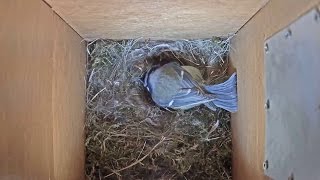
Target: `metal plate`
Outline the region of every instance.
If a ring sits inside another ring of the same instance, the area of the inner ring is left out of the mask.
[[[266,41],[265,52],[265,81],[266,102],[265,106],[266,110],[266,130],[265,161],[264,166],[266,175],[276,180],[286,180],[291,178],[297,180],[320,180],[320,15],[318,9],[313,9],[288,27],[275,35]]]

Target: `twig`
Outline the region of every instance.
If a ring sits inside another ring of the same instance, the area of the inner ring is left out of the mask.
[[[116,173],[118,173],[122,171],[132,167],[140,163],[152,153],[152,151],[154,151],[160,144],[166,140],[165,136],[164,138],[163,136],[160,141],[144,156],[140,159],[131,164],[130,165],[118,170],[114,170],[114,172],[109,174],[110,175],[108,175],[103,178],[106,178]]]
[[[145,147],[146,143],[146,142],[145,140],[143,147],[138,156],[137,159],[141,157],[140,156],[142,153]]]
[[[217,120],[217,121],[211,128],[204,139],[204,141],[209,141],[219,139],[219,137],[213,138],[209,138],[212,133],[218,128],[219,124],[219,120]]]
[[[102,91],[106,90],[106,87],[105,87],[102,89],[95,95],[94,96],[90,101],[91,103]]]

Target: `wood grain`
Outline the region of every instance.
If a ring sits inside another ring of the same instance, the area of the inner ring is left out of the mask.
[[[101,38],[122,39],[137,38],[142,37],[156,39],[184,39],[207,38],[213,36],[224,36],[235,32],[253,16],[268,0],[229,0],[225,1],[221,0],[199,0],[195,1],[181,0],[159,0],[155,1],[143,0],[135,0],[131,1],[125,0],[93,0],[89,1],[85,0],[46,0],[52,6],[55,11],[83,37],[88,39]]]
[[[44,4],[37,1],[29,1],[31,2],[12,0],[14,1],[1,1],[0,51],[1,57],[0,65],[1,69],[0,81],[1,87],[0,97],[1,115],[1,151],[6,150],[0,153],[0,179],[48,179],[53,177],[53,171],[52,116],[52,53],[53,45],[49,35],[53,34],[52,13]]]
[[[84,153],[83,140],[83,111],[84,82],[78,80],[82,69],[79,65],[85,60],[84,47],[80,44],[81,38],[70,28],[43,2],[39,0],[28,1],[20,0],[0,1],[0,85],[0,133],[0,179],[57,179],[79,179],[83,178]],[[60,81],[57,74],[65,75],[66,81]],[[68,105],[57,104],[66,102],[59,99],[67,97]],[[64,64],[63,69],[55,64],[59,63]],[[63,112],[57,107],[64,107]],[[67,132],[63,131],[67,129],[73,129]],[[60,167],[66,168],[61,171]]]
[[[282,0],[284,1],[271,0],[268,4],[255,15],[237,34],[232,43],[234,51],[231,52],[231,57],[233,64],[237,69],[238,79],[239,111],[232,116],[233,148],[233,178],[236,180],[252,180],[266,179],[263,172],[262,166],[264,159],[265,125],[264,96],[264,41],[277,32],[288,25],[320,2],[319,0],[309,0],[305,1],[297,0]]]
[[[56,15],[54,15],[55,26],[53,52],[53,98],[52,102],[53,106],[53,131],[54,169],[55,179],[76,180],[84,179],[84,164],[85,160],[84,145],[84,122],[85,100],[85,84],[86,46],[81,37],[76,34],[61,18]]]

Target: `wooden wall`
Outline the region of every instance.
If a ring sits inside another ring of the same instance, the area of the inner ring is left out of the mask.
[[[6,0],[0,2],[0,121],[0,179],[84,179],[84,144],[83,140],[84,108],[84,98],[85,94],[84,75],[86,57],[85,50],[85,44],[81,43],[82,38],[75,32],[41,0],[26,1],[22,0]]]
[[[131,1],[127,0],[76,0],[46,0],[58,14],[70,24],[82,37],[90,39],[97,38],[127,39],[140,37],[158,39],[184,39],[207,38],[213,36],[223,36],[235,32],[257,12],[268,0],[174,0],[158,0],[154,1],[144,0],[135,0]]]
[[[263,173],[264,150],[265,134],[265,121],[264,98],[264,41],[277,32],[288,25],[313,7],[320,3],[320,0],[270,0],[270,2],[262,9],[241,29],[233,40],[233,50],[231,54],[232,61],[237,70],[238,78],[239,110],[232,118],[233,146],[233,178],[236,180],[257,180],[266,178]]]

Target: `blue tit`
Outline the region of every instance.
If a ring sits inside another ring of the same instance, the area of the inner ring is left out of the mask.
[[[153,100],[158,106],[168,109],[168,108],[178,110],[178,109],[185,110],[204,104],[210,109],[214,110],[219,107],[230,112],[236,112],[237,110],[236,74],[235,73],[226,81],[220,84],[208,85],[204,85],[201,73],[197,68],[190,66],[181,66],[176,62],[171,62],[161,66],[157,66],[150,69],[146,74],[144,78],[144,85],[150,93]]]

